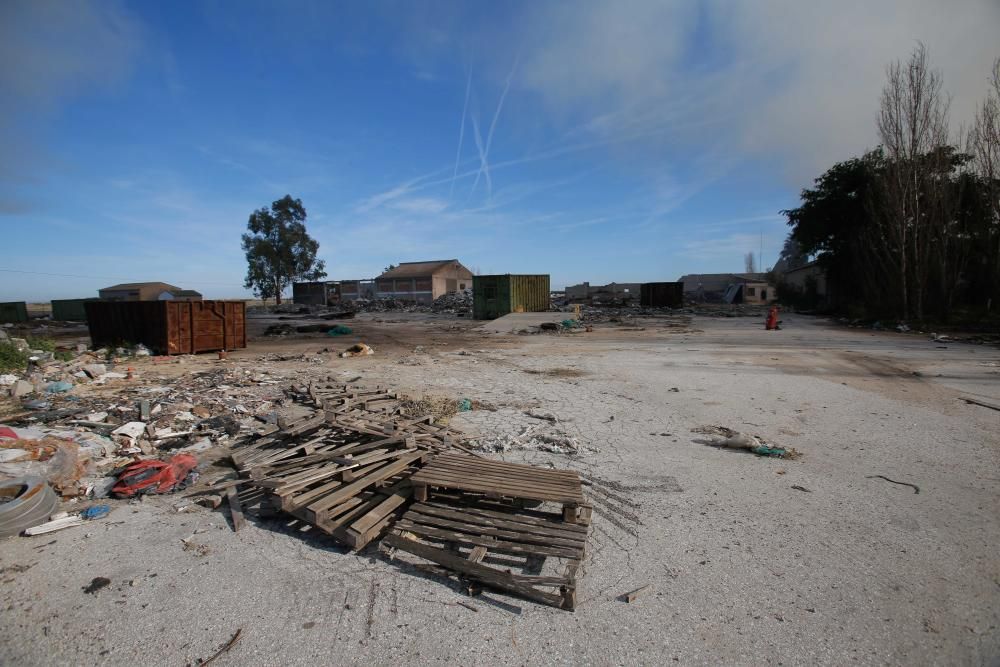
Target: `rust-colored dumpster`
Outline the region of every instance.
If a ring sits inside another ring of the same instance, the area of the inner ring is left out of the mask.
[[[165,301],[93,301],[84,303],[93,346],[106,346],[142,343],[158,354],[189,354],[211,351],[246,348],[245,303],[241,301]]]

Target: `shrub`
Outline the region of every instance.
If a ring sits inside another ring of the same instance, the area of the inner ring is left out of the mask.
[[[0,372],[9,372],[13,371],[20,372],[24,371],[28,362],[28,354],[19,350],[13,343],[7,342],[0,342]]]

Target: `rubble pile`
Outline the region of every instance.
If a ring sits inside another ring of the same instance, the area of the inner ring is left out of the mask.
[[[451,313],[460,316],[466,316],[471,315],[473,307],[473,291],[468,289],[452,293],[445,294],[437,298],[431,305],[431,311],[438,313]]]
[[[18,411],[5,417],[6,426],[0,427],[0,475],[8,478],[35,475],[45,478],[63,497],[88,496],[99,498],[108,496],[118,470],[142,456],[168,456],[186,452],[202,452],[218,445],[225,445],[240,433],[250,432],[277,421],[279,411],[287,401],[281,386],[282,376],[260,367],[249,369],[224,367],[193,371],[178,378],[138,377],[132,367],[122,367],[126,363],[138,364],[133,357],[114,356],[128,349],[84,351],[71,361],[37,360],[20,377],[14,373],[2,376]],[[170,363],[183,363],[182,358],[173,358]],[[154,367],[147,361],[144,371]]]
[[[361,312],[430,312],[430,306],[409,301],[404,301],[392,298],[378,298],[374,299],[358,299],[352,302],[355,309]]]

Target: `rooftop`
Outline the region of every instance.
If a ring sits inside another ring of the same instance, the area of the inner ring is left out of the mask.
[[[394,268],[381,274],[378,278],[407,278],[429,276],[445,266],[454,263],[461,265],[457,259],[447,259],[443,260],[439,260],[416,262],[407,262],[401,263]]]
[[[166,291],[174,292],[182,290],[179,287],[162,282],[149,282],[124,283],[102,288],[98,291],[109,291],[136,290],[149,287],[157,288]]]

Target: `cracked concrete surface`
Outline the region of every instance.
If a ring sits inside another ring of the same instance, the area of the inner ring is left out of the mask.
[[[695,318],[696,330],[679,330],[650,319],[639,331],[599,325],[593,333],[502,337],[435,332],[418,323],[360,323],[359,333],[385,333],[374,357],[301,366],[301,373],[343,373],[411,392],[471,398],[499,409],[456,414],[451,423],[475,435],[517,431],[528,422],[565,431],[582,445],[576,456],[518,448],[494,455],[505,460],[576,469],[585,477],[595,517],[574,614],[494,593],[467,599],[435,576],[387,562],[374,551],[351,555],[321,536],[298,532],[279,521],[251,521],[245,530],[232,534],[223,511],[173,512],[173,497],[154,498],[118,508],[102,522],[39,537],[7,539],[0,550],[0,587],[4,607],[0,645],[6,664],[188,664],[211,655],[241,627],[244,638],[215,664],[384,664],[390,661],[453,664],[886,664],[990,664],[1000,659],[1000,502],[1000,413],[956,400],[963,393],[1000,403],[1000,354],[994,347],[954,344],[941,348],[926,337],[838,328],[813,318],[784,316],[785,330],[767,333],[756,319]],[[690,429],[708,424],[746,430],[803,452],[801,460],[766,459],[700,444]],[[81,590],[97,575],[113,583],[92,595]],[[877,474],[919,485],[920,493],[868,476]],[[631,605],[617,598],[647,583],[651,586]],[[206,553],[182,549],[181,539],[193,535]],[[526,416],[532,410],[557,416],[557,426]],[[252,363],[254,349],[232,355],[234,363]]]

